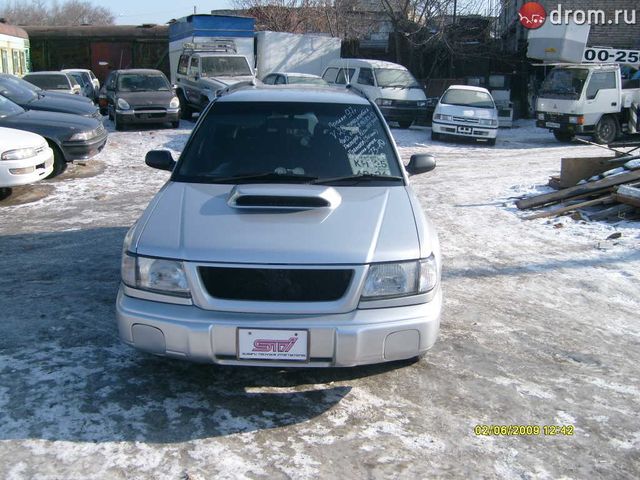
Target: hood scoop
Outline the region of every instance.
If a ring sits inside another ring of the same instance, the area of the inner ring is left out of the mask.
[[[237,185],[230,191],[228,202],[229,207],[240,209],[295,210],[308,210],[322,208],[335,209],[341,202],[341,196],[333,187],[309,185],[271,184],[259,185]]]

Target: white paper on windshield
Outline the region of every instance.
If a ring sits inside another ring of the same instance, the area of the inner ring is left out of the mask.
[[[349,154],[348,156],[353,174],[391,175],[391,173],[386,155],[382,154]]]

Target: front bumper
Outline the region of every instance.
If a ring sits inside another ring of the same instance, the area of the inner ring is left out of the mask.
[[[466,124],[445,123],[433,120],[432,125],[432,131],[439,134],[446,135],[451,135],[461,137],[483,139],[494,139],[497,137],[498,127],[489,127]]]
[[[561,114],[542,112],[536,112],[536,126],[540,128],[544,128],[548,130],[554,130],[576,134],[591,132],[594,129],[583,124],[579,124],[575,122],[571,122],[570,118],[580,117],[580,115],[575,115]],[[544,115],[544,119],[539,119],[540,115]]]
[[[117,119],[123,123],[121,124],[141,124],[162,123],[175,122],[179,121],[180,115],[180,111],[179,107],[174,109],[158,110],[116,110],[116,114],[120,117]]]
[[[341,314],[286,315],[208,311],[192,305],[176,305],[129,297],[121,286],[117,299],[116,308],[117,321],[121,340],[134,347],[159,355],[209,363],[238,365],[293,367],[343,367],[378,363],[415,357],[422,354],[432,347],[438,335],[443,294],[439,285],[430,303],[390,308],[360,309]],[[238,360],[237,328],[301,329],[309,331],[309,361],[305,362]]]
[[[0,161],[0,187],[12,187],[34,183],[45,178],[52,172],[54,159],[52,148],[46,147],[34,157],[20,160],[4,160]],[[22,168],[24,173],[19,173]]]
[[[86,141],[68,141],[62,143],[62,150],[66,161],[81,160],[85,160],[96,156],[105,146],[107,139],[107,131],[98,136]]]
[[[424,121],[426,118],[426,107],[414,107],[392,106],[379,106],[380,111],[387,122],[391,121],[400,122],[405,122]]]

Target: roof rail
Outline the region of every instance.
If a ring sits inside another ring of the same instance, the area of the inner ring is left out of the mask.
[[[228,94],[232,92],[240,89],[249,87],[256,86],[255,77],[254,79],[245,81],[241,81],[227,87],[216,92],[216,97],[220,97]]]
[[[213,39],[209,42],[187,42],[182,45],[183,52],[212,52],[233,53],[237,53],[236,45],[234,39],[225,39],[222,38],[218,39]]]

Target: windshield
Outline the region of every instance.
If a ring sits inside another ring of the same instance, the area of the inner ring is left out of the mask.
[[[82,74],[80,73],[70,73],[69,75],[79,84],[83,86],[87,86],[86,85],[91,82]]]
[[[180,161],[173,179],[177,181],[207,183],[238,183],[243,181],[255,183],[272,183],[289,182],[306,183],[356,175],[402,176],[391,142],[372,106],[316,103],[252,102],[216,102],[195,132]],[[265,177],[262,181],[252,178],[257,175]],[[248,178],[234,181],[231,177],[244,177]]]
[[[70,90],[70,79],[64,74],[43,74],[41,75],[26,75],[23,79],[45,90]]]
[[[0,118],[11,116],[17,114],[25,112],[22,108],[0,94]]]
[[[554,68],[548,75],[541,86],[540,95],[549,98],[565,98],[576,99],[580,98],[588,73],[588,69],[582,69]]]
[[[245,57],[223,57],[201,57],[201,76],[206,77],[233,76],[249,76],[253,74]]]
[[[171,87],[165,76],[161,74],[121,74],[118,78],[118,91],[169,91]]]
[[[18,79],[13,79],[8,76],[2,76],[0,79],[0,93],[16,103],[21,104],[28,103],[33,100],[38,98],[38,95],[34,91],[24,87]],[[21,82],[25,84],[29,82]]]
[[[496,107],[490,94],[480,91],[461,89],[450,89],[445,92],[441,100],[441,103],[451,105],[470,107],[477,108],[492,109]]]
[[[401,88],[421,88],[416,80],[409,71],[399,69],[379,68],[374,70],[378,86],[390,88],[390,87]]]
[[[298,84],[321,85],[329,85],[324,79],[320,78],[302,76],[288,75],[287,79],[289,84]]]

